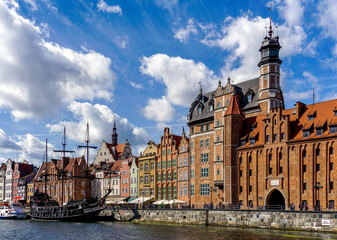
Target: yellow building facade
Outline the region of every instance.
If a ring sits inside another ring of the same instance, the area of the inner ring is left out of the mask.
[[[139,169],[138,180],[139,197],[150,197],[155,198],[156,196],[156,166],[157,152],[158,150],[156,145],[153,141],[149,141],[147,147],[144,151],[142,155],[138,158],[138,165]]]

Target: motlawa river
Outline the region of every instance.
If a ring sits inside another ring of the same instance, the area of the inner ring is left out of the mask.
[[[194,240],[205,239],[210,240],[214,239],[239,240],[282,240],[287,239],[291,240],[302,239],[337,239],[337,234],[311,232],[297,231],[287,231],[260,229],[242,228],[212,227],[198,226],[174,225],[134,223],[102,222],[79,223],[67,222],[47,222],[28,220],[0,220],[0,239],[14,240],[29,239],[35,240],[74,239],[72,240],[118,239],[127,240],[132,239],[151,240],[157,239],[162,240],[179,239]]]

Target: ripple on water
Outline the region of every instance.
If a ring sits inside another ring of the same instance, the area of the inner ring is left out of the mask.
[[[99,239],[134,240],[138,239],[151,240],[168,240],[172,239],[191,240],[191,239],[200,240],[204,239],[209,240],[213,239],[240,240],[275,240],[318,239],[337,239],[337,234],[333,234],[310,232],[283,231],[277,230],[233,228],[177,225],[153,224],[139,224],[129,223],[107,222],[76,223],[70,222],[47,222],[27,220],[23,221],[7,220],[2,220],[0,224],[0,230],[1,232],[0,239],[12,239],[19,240],[23,239],[46,240],[44,239],[53,240],[65,239],[73,240]]]

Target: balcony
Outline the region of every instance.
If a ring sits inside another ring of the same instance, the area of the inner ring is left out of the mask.
[[[215,186],[220,186],[218,187],[223,186],[223,180],[215,180],[214,183]]]

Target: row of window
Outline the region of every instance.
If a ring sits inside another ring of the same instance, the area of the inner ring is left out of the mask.
[[[170,155],[171,153],[171,149],[168,149],[167,151],[167,155]],[[166,150],[162,150],[162,155],[166,155]]]
[[[168,161],[164,161],[162,162],[158,161],[157,164],[157,169],[159,169],[163,168],[163,169],[167,168],[171,168],[171,162],[169,159]],[[177,163],[176,159],[173,159],[172,162],[172,167],[176,167]]]
[[[182,196],[187,196],[188,190],[186,185],[184,186],[180,186],[179,191],[179,195]]]
[[[172,177],[171,179],[171,173],[168,173],[166,176],[166,173],[160,174],[157,175],[157,180],[160,181],[164,181],[168,180],[166,181],[175,180],[177,179],[177,173],[175,172],[173,172]],[[167,175],[167,179],[166,177]]]
[[[142,170],[147,171],[149,170],[149,164],[147,163],[143,164],[145,165],[141,164],[140,165],[140,171],[144,171]],[[151,162],[151,170],[154,170],[154,162]],[[143,168],[144,165],[144,170]]]
[[[149,183],[149,176],[147,175],[143,176],[145,177],[141,176],[140,179],[140,183],[143,183],[143,179],[144,179],[144,183],[146,184]],[[150,180],[151,178],[151,183],[155,182],[154,181],[154,175],[151,175]]]
[[[337,126],[329,126],[329,134],[333,134],[337,133]],[[315,134],[316,136],[320,136],[322,135],[324,131],[323,127],[321,128],[316,128]],[[311,133],[311,130],[309,129],[305,130],[303,130],[303,138],[309,137]]]
[[[185,157],[184,159],[180,158],[179,161],[179,165],[180,167],[185,166],[189,165],[188,164],[187,158]]]

